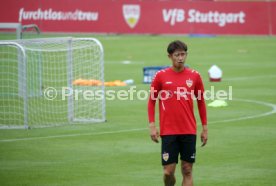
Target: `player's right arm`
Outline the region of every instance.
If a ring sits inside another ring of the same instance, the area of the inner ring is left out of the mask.
[[[159,132],[155,124],[155,110],[156,100],[158,99],[158,95],[161,87],[159,82],[158,73],[157,73],[153,79],[153,80],[150,87],[150,94],[148,102],[148,116],[149,124],[150,136],[153,141],[157,143],[158,143],[159,133]]]

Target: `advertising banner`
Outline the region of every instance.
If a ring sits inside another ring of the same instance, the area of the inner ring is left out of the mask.
[[[103,0],[99,1],[91,0],[58,0],[60,1],[52,0],[8,0],[0,8],[1,13],[0,18],[0,22],[19,22],[23,24],[37,24],[42,32],[72,32],[130,34],[220,34],[243,35],[247,34],[254,35],[267,35],[276,34],[276,2],[238,2],[186,1],[140,1],[136,0],[130,1],[121,1]]]

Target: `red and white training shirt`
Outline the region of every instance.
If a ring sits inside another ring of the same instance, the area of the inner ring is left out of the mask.
[[[159,110],[160,132],[161,136],[167,135],[188,134],[196,134],[196,122],[194,114],[193,105],[193,100],[196,99],[197,101],[200,116],[202,125],[207,125],[206,107],[204,97],[203,95],[204,91],[204,87],[200,75],[197,71],[187,68],[180,72],[176,72],[171,68],[167,68],[157,72],[152,82],[151,87],[151,94],[149,98],[148,105],[148,116],[149,122],[155,122],[155,107],[157,97],[159,102]]]

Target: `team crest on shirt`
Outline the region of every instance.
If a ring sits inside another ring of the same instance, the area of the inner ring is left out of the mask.
[[[186,84],[189,88],[193,85],[193,81],[191,79],[187,79],[189,80],[186,80]]]
[[[168,161],[169,157],[169,153],[165,153],[167,152],[163,153],[163,155],[162,156],[164,161]]]

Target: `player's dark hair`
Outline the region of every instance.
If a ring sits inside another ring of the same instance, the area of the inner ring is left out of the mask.
[[[172,42],[168,45],[167,50],[167,51],[169,54],[173,54],[176,50],[184,50],[186,52],[188,49],[187,45],[183,42],[179,40],[176,40]]]

